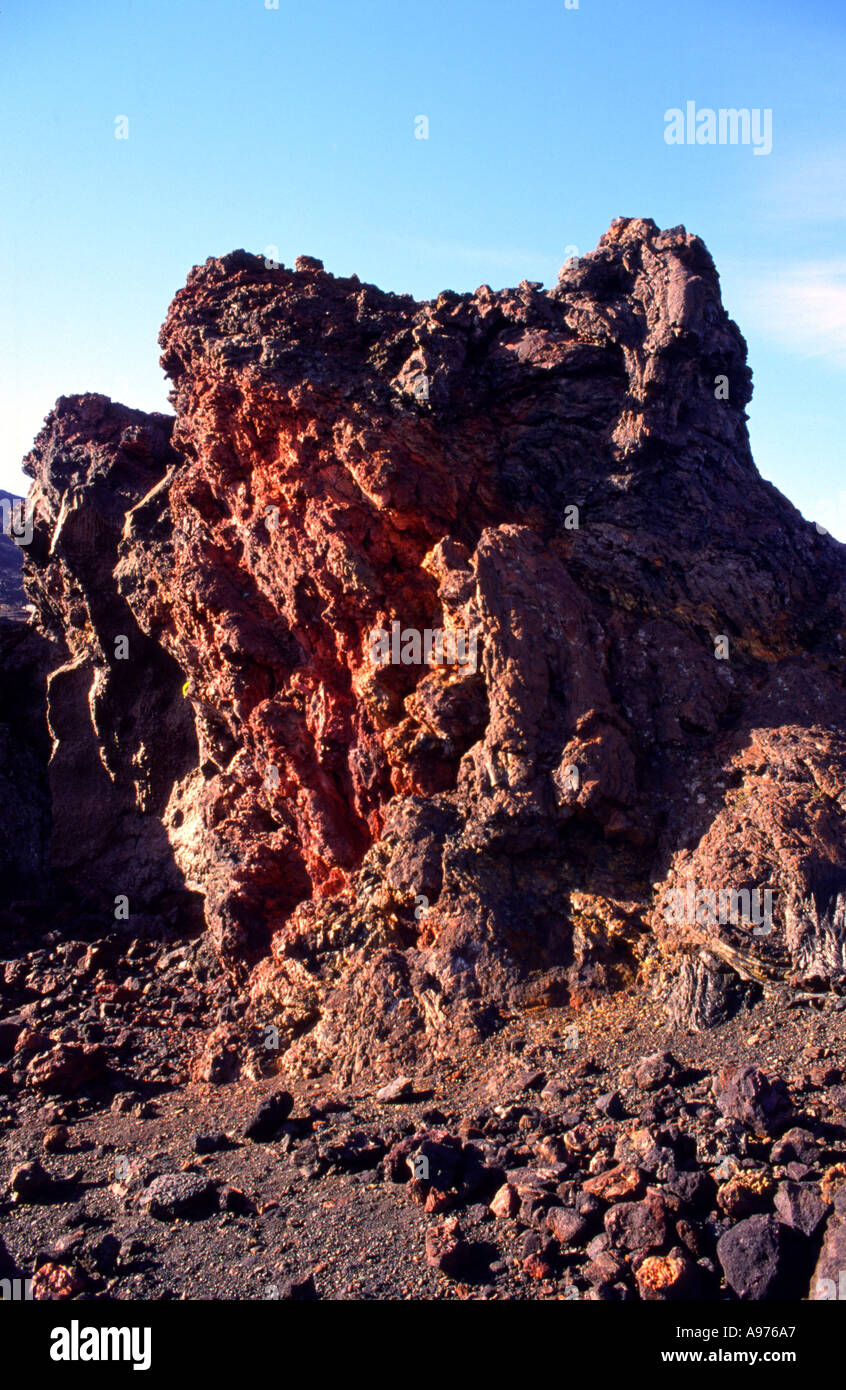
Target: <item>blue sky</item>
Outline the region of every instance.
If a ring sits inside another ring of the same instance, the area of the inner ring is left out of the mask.
[[[300,252],[322,257],[328,269],[422,297],[531,280],[553,283],[566,254],[588,251],[616,215],[649,216],[665,227],[682,223],[705,239],[721,273],[725,304],[746,334],[756,384],[749,423],[758,467],[806,513],[846,541],[846,503],[840,406],[846,380],[846,126],[843,107],[846,13],[841,0],[747,0],[694,6],[662,0],[582,0],[571,9],[561,0],[309,0],[268,8],[264,0],[4,0],[0,16],[0,485],[21,489],[19,462],[58,395],[94,389],[144,409],[169,409],[155,341],[169,302],[194,263],[238,247],[273,248],[288,266]],[[751,146],[667,145],[664,114],[691,101],[702,107],[772,110],[773,151],[757,156]],[[414,138],[418,115],[429,117],[429,139]],[[129,118],[129,139],[115,139],[116,119]]]

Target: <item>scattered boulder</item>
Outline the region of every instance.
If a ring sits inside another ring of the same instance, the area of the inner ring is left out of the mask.
[[[639,1295],[643,1301],[671,1301],[695,1299],[702,1295],[702,1272],[693,1260],[681,1252],[676,1251],[666,1255],[649,1255],[638,1264],[635,1275]]]
[[[279,1294],[280,1301],[314,1301],[320,1298],[312,1273],[304,1277],[290,1279],[284,1283]]]
[[[36,1089],[67,1095],[72,1093],[100,1077],[107,1067],[107,1055],[105,1049],[99,1044],[60,1043],[43,1054],[36,1055],[28,1066],[26,1076],[27,1084]]]
[[[633,1199],[642,1194],[645,1184],[644,1175],[638,1167],[632,1164],[621,1163],[585,1181],[582,1186],[582,1191],[610,1203]]]
[[[225,1151],[231,1147],[231,1141],[226,1134],[219,1132],[204,1133],[199,1132],[194,1135],[193,1144],[194,1152],[199,1155],[205,1155]]]
[[[453,1279],[458,1278],[465,1270],[470,1257],[471,1250],[461,1231],[457,1218],[453,1217],[431,1227],[427,1232],[425,1242],[426,1262],[429,1267],[436,1269]]]
[[[658,1192],[650,1192],[644,1200],[619,1203],[611,1207],[606,1213],[604,1221],[605,1229],[614,1247],[626,1251],[636,1251],[658,1249],[667,1242],[670,1231],[667,1208],[663,1198]]]
[[[214,1186],[208,1178],[192,1172],[174,1172],[164,1174],[154,1179],[140,1195],[139,1201],[152,1217],[162,1221],[173,1221],[179,1219],[197,1219],[208,1215],[217,1207],[217,1194]]]
[[[723,1116],[740,1121],[750,1127],[757,1135],[776,1135],[793,1116],[793,1104],[784,1081],[778,1077],[770,1077],[758,1068],[747,1066],[724,1068],[715,1080],[713,1089],[717,1105]]]
[[[341,1136],[322,1150],[322,1156],[330,1166],[340,1171],[360,1172],[377,1167],[385,1152],[385,1145],[380,1136],[361,1131],[350,1131]]]
[[[10,1177],[10,1187],[14,1200],[27,1203],[31,1203],[50,1199],[54,1194],[58,1180],[46,1171],[38,1159],[24,1162],[14,1167]]]
[[[766,1171],[743,1170],[736,1173],[717,1189],[717,1204],[722,1211],[733,1220],[740,1220],[751,1215],[769,1209],[776,1184],[774,1180]]]
[[[635,1086],[644,1091],[656,1091],[678,1078],[683,1070],[671,1052],[662,1052],[643,1057],[632,1069],[632,1079]]]
[[[717,1245],[717,1255],[728,1286],[738,1298],[755,1301],[800,1296],[804,1249],[801,1236],[772,1216],[760,1214],[751,1216],[735,1225],[719,1238]]]
[[[293,1098],[288,1091],[280,1090],[264,1098],[259,1104],[244,1126],[243,1131],[244,1137],[255,1142],[268,1142],[274,1139],[293,1109]]]
[[[382,1086],[376,1093],[376,1100],[381,1103],[398,1103],[410,1099],[414,1094],[414,1084],[412,1078],[405,1076],[399,1076]]]
[[[826,1225],[822,1247],[810,1281],[809,1297],[814,1301],[826,1301],[839,1300],[846,1297],[846,1190],[841,1189],[841,1194],[835,1198],[835,1208]]]
[[[773,1145],[770,1155],[770,1162],[775,1165],[786,1165],[797,1162],[808,1165],[816,1164],[819,1156],[819,1148],[815,1137],[810,1131],[800,1128],[791,1128]]]
[[[65,1265],[48,1262],[40,1266],[32,1276],[32,1298],[41,1301],[72,1299],[85,1289],[85,1281],[81,1274]]]
[[[590,1220],[573,1209],[562,1207],[554,1207],[546,1212],[546,1223],[549,1230],[562,1247],[581,1245],[589,1235],[593,1228]]]
[[[68,1128],[62,1124],[49,1126],[43,1135],[42,1146],[45,1153],[62,1153],[66,1151],[70,1135]]]
[[[521,1199],[515,1187],[509,1183],[505,1183],[497,1191],[490,1204],[490,1211],[496,1218],[505,1219],[515,1216],[520,1209]]]
[[[774,1204],[777,1215],[784,1224],[810,1238],[814,1237],[831,1209],[829,1204],[823,1201],[816,1189],[811,1185],[788,1181],[784,1181],[779,1185],[774,1197]]]

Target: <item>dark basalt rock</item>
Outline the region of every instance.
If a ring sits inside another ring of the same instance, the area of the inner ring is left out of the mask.
[[[718,1240],[717,1253],[728,1286],[739,1298],[754,1301],[783,1298],[801,1298],[807,1290],[810,1246],[808,1241],[798,1232],[780,1223],[771,1216],[760,1214],[751,1216],[733,1226]]]

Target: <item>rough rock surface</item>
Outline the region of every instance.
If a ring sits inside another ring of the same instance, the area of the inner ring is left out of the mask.
[[[330,274],[308,257],[291,271],[239,250],[195,269],[171,306],[161,339],[177,423],[85,396],[59,401],[30,455],[37,532],[26,558],[26,584],[41,629],[68,652],[49,680],[53,867],[75,890],[180,914],[202,893],[215,947],[261,1031],[271,1026],[291,1068],[394,1071],[464,1047],[520,1010],[583,999],[643,979],[665,993],[671,1019],[696,1026],[718,1022],[763,985],[839,990],[846,979],[846,695],[843,684],[846,553],[757,475],[743,415],[752,389],[743,339],[721,305],[717,273],[703,242],[679,229],[623,218],[547,292],[535,283],[419,302]],[[374,664],[371,633],[399,629],[460,631],[478,655],[465,665]],[[762,933],[743,920],[714,923],[693,893],[769,889],[773,908]]]
[[[162,481],[177,461],[169,445],[172,420],[126,409],[99,395],[60,400],[23,465],[35,480],[27,499],[33,510],[33,537],[25,556],[25,583],[36,609],[39,630],[59,646],[61,655],[47,681],[47,723],[52,742],[48,771],[52,809],[50,863],[58,884],[95,908],[138,925],[140,913],[152,906],[185,922],[192,906],[163,824],[171,791],[181,776],[197,767],[194,726],[181,695],[182,676],[172,658],[139,628],[114,579],[117,550],[128,512]]]

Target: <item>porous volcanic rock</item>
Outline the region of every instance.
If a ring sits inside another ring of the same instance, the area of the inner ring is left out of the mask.
[[[289,270],[241,250],[193,269],[160,335],[176,425],[88,396],[59,401],[27,462],[35,478],[36,531],[24,578],[41,627],[69,653],[50,681],[54,860],[77,882],[94,863],[105,895],[183,885],[204,894],[206,919],[222,961],[291,1066],[391,1073],[463,1047],[513,1012],[658,978],[672,1017],[698,1027],[723,1017],[762,982],[840,989],[846,980],[846,695],[843,684],[846,549],[805,520],[754,468],[743,411],[752,393],[744,340],[722,306],[715,265],[698,237],[623,217],[548,292],[535,282],[420,302],[328,273],[311,257]],[[377,664],[372,634],[458,632],[477,659],[458,664]],[[771,892],[765,931],[700,910],[695,893]],[[114,637],[129,635],[130,660],[115,660]]]

